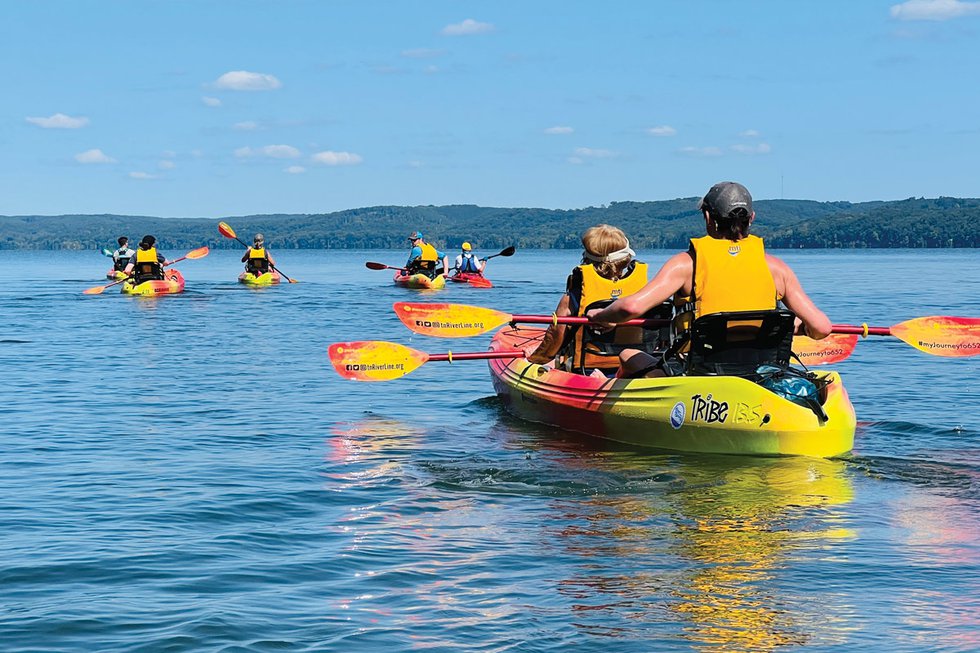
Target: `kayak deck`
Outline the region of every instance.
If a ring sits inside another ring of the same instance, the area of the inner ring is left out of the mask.
[[[276,270],[271,270],[256,276],[253,272],[242,272],[238,278],[239,283],[254,286],[265,286],[279,284],[281,281],[281,274]]]
[[[821,420],[813,411],[774,394],[754,382],[739,377],[717,376],[686,376],[633,379],[598,378],[557,370],[520,359],[490,359],[489,364],[494,386],[508,411],[522,418],[632,445],[688,452],[754,455],[800,455],[829,458],[852,450],[856,420],[853,407],[836,372],[820,373],[829,382],[822,392],[823,407],[829,419]],[[491,342],[491,351],[521,349],[541,341],[544,329],[509,327],[500,330]]]
[[[135,285],[132,279],[126,281],[122,284],[121,291],[124,294],[143,296],[153,296],[169,294],[177,294],[183,292],[185,285],[185,281],[181,273],[175,269],[169,269],[165,271],[165,278],[161,280],[151,280]]]
[[[394,277],[394,283],[408,288],[417,289],[440,289],[444,288],[446,284],[446,280],[444,276],[438,274],[435,278],[431,278],[424,274],[415,274],[407,275],[397,271]]]

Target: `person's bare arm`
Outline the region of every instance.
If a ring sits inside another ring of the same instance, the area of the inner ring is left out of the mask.
[[[794,312],[801,321],[805,334],[814,339],[823,339],[831,333],[832,325],[828,316],[818,308],[805,292],[797,277],[791,268],[778,258],[767,255],[767,262],[777,282],[777,287],[782,286],[782,301],[787,308]]]
[[[612,304],[600,310],[593,309],[586,314],[591,321],[613,324],[641,316],[654,307],[662,303],[684,288],[693,276],[693,260],[686,251],[672,256],[660,269],[654,277],[639,292],[619,299]]]

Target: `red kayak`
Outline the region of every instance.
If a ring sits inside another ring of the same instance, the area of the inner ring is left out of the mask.
[[[494,287],[493,286],[492,282],[480,273],[466,272],[460,272],[449,278],[452,282],[467,283],[475,287],[488,288]]]

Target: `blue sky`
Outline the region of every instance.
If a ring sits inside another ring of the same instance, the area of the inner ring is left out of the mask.
[[[188,217],[215,217],[261,213],[314,213],[377,205],[471,204],[565,208],[702,195],[716,180],[735,179],[747,185],[755,197],[858,201],[940,195],[977,197],[980,143],[980,2],[952,0],[635,1],[585,2],[572,0],[428,1],[83,1],[6,2],[0,34],[0,69],[6,90],[0,98],[0,214],[116,213]]]

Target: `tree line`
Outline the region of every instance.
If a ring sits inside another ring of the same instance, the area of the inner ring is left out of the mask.
[[[444,248],[457,248],[464,240],[485,251],[515,245],[521,248],[578,249],[582,231],[600,222],[619,226],[627,233],[634,248],[684,249],[689,238],[704,234],[696,197],[646,202],[614,202],[608,205],[568,210],[481,207],[472,205],[367,207],[323,214],[276,214],[213,218],[172,218],[114,215],[0,216],[0,249],[91,249],[114,248],[117,236],[127,235],[134,246],[143,234],[153,234],[164,249],[188,249],[207,244],[213,248],[241,248],[240,244],[218,235],[218,220],[229,221],[242,239],[248,241],[255,232],[262,232],[271,248],[366,249],[396,249],[408,246],[407,233],[419,228],[430,242]],[[896,248],[980,247],[980,199],[939,197],[857,203],[796,200],[762,200],[755,202],[756,218],[752,232],[766,238],[769,248]]]

